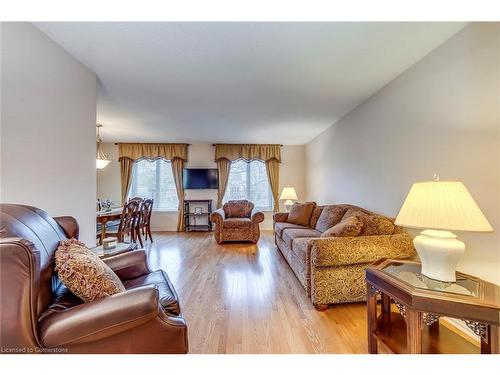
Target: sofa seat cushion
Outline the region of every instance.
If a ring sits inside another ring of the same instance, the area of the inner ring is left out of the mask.
[[[309,226],[310,219],[316,204],[315,202],[309,202],[301,203],[295,202],[292,207],[288,216],[288,222],[291,223],[305,226]]]
[[[251,219],[247,218],[228,218],[230,219],[225,219],[223,222],[223,228],[226,229],[251,229]]]
[[[293,229],[309,229],[308,227],[296,224],[294,224],[286,222],[279,222],[275,223],[275,233],[281,238],[283,238],[283,234],[285,230],[290,228]]]
[[[125,281],[123,286],[128,290],[147,285],[156,285],[159,293],[159,302],[160,304],[166,312],[175,315],[179,315],[181,312],[177,294],[166,273],[162,270],[157,270],[157,271],[141,276],[137,278]]]
[[[323,208],[315,226],[315,229],[321,232],[325,232],[327,230],[340,222],[348,209],[348,205],[328,205]]]
[[[296,238],[311,237],[316,238],[320,237],[322,233],[314,229],[309,228],[305,228],[303,229],[287,229],[284,231],[283,238],[284,241],[287,246],[292,249],[292,241]]]

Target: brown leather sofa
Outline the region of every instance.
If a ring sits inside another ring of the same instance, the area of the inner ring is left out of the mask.
[[[45,212],[34,207],[10,204],[0,204],[0,296],[1,300],[0,315],[0,345],[3,353],[188,353],[187,325],[181,313],[177,294],[164,270],[152,271],[148,268],[145,251],[137,250],[108,258],[104,260],[118,275],[127,290],[121,293],[88,303],[84,303],[67,289],[60,281],[53,269],[53,257],[60,241],[71,237],[78,238],[79,228],[75,219],[71,217],[52,218]]]
[[[247,200],[231,200],[224,204],[222,208],[215,211],[211,214],[211,219],[215,224],[214,235],[217,243],[247,241],[257,243],[260,237],[260,232],[259,223],[264,220],[264,214],[254,208],[254,204]]]

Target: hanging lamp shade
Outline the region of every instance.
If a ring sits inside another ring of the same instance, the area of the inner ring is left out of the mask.
[[[96,125],[97,129],[97,149],[96,164],[96,168],[98,169],[102,169],[106,167],[110,162],[111,161],[102,150],[102,141],[100,137],[100,131],[99,131],[102,126],[103,125],[98,124]]]

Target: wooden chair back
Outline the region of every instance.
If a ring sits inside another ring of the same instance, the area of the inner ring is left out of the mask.
[[[135,230],[137,223],[139,219],[140,207],[140,203],[136,200],[131,200],[124,205],[121,216],[118,231],[118,240],[123,243],[125,235],[130,235],[131,241],[135,242]]]

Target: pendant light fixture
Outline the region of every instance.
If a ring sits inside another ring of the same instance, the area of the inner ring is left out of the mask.
[[[111,161],[105,154],[102,149],[102,141],[100,137],[100,128],[102,127],[101,123],[96,125],[97,129],[97,147],[96,168],[98,169],[102,169],[106,167],[110,162]]]

